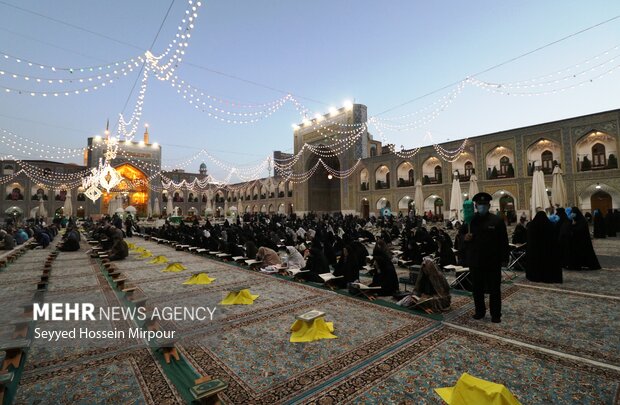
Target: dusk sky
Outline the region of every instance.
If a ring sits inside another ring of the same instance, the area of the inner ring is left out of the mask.
[[[203,0],[184,59],[176,73],[180,78],[211,95],[246,103],[266,103],[291,93],[314,113],[327,113],[330,106],[340,107],[346,99],[367,105],[369,116],[396,117],[425,108],[455,89],[455,85],[406,105],[402,104],[592,26],[620,15],[620,1],[605,1],[433,2],[411,1],[243,1]],[[498,94],[467,84],[449,107],[430,123],[407,131],[384,133],[390,142],[408,147],[457,139],[586,114],[620,108],[620,52],[620,17],[475,77],[480,80],[497,83],[523,81],[572,68],[557,78],[575,74],[607,61],[603,66],[558,84],[519,91],[536,92],[561,89],[587,80],[585,85],[548,95],[520,96]],[[60,67],[89,66],[124,60],[144,53],[153,42],[171,1],[129,1],[0,0],[0,51],[27,60]],[[222,124],[187,104],[166,81],[149,79],[142,120],[150,125],[151,140],[162,144],[164,165],[180,163],[204,147],[220,160],[237,165],[253,165],[274,150],[292,151],[292,124],[302,120],[291,103],[258,123],[247,125]],[[50,145],[77,148],[85,146],[87,137],[103,133],[107,118],[114,127],[138,75],[136,71],[102,90],[66,97],[38,97],[2,92],[0,96],[0,127],[23,137]],[[151,51],[160,54],[176,32],[188,2],[175,0]],[[0,58],[0,70],[46,78],[52,73],[34,70],[22,63]],[[37,91],[48,89],[47,84],[13,78],[6,74],[0,77],[0,86]],[[185,169],[196,172],[202,160],[214,174],[223,173],[203,156]],[[124,112],[130,114],[137,97],[136,87]],[[3,144],[0,153],[22,156]],[[402,124],[415,119],[410,117],[397,120]],[[63,160],[82,164],[80,158]],[[378,140],[379,134],[371,126],[370,131]]]

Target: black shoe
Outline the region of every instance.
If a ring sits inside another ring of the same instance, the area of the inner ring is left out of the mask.
[[[491,321],[494,323],[499,323],[501,322],[501,318],[497,317],[493,317]]]
[[[478,320],[482,319],[486,316],[483,314],[474,314],[472,317],[473,319]]]

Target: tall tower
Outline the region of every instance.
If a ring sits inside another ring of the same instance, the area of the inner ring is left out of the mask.
[[[145,124],[144,140],[144,144],[148,145],[149,143],[149,137],[148,128],[148,124]]]

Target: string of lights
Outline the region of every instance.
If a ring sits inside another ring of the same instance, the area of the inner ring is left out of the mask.
[[[500,85],[491,85],[485,82],[482,82],[476,79],[469,79],[470,83],[471,83],[490,92],[493,92],[508,96],[540,96],[557,94],[577,88],[593,82],[603,77],[611,74],[620,68],[620,64],[618,64],[600,74],[581,81],[571,85],[550,90],[542,91],[528,91],[522,92],[514,91],[510,91],[510,89],[505,89]]]
[[[46,71],[64,73],[84,73],[109,70],[124,66],[144,62],[143,56],[139,55],[127,60],[119,61],[101,65],[74,67],[68,67],[54,66],[45,64],[14,56],[3,51],[0,51],[0,59],[8,60],[20,65],[24,65]]]
[[[567,73],[580,68],[584,65],[589,65],[599,60],[600,59],[609,55],[616,51],[620,50],[620,45],[615,45],[614,47],[607,49],[601,53],[590,58],[581,61],[575,64],[552,73],[519,81],[507,82],[503,82],[501,83],[503,87],[523,87],[541,82],[546,82],[551,81],[558,76],[567,74]],[[602,63],[594,66],[594,68],[613,62],[613,60],[617,59],[618,54],[611,59],[609,59]],[[591,70],[593,69],[590,68],[581,72]],[[574,77],[570,75],[566,77]]]

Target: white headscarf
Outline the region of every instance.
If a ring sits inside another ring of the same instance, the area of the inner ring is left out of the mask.
[[[306,263],[303,257],[297,249],[293,246],[287,246],[286,248],[288,256],[288,266],[294,268],[304,268]]]

